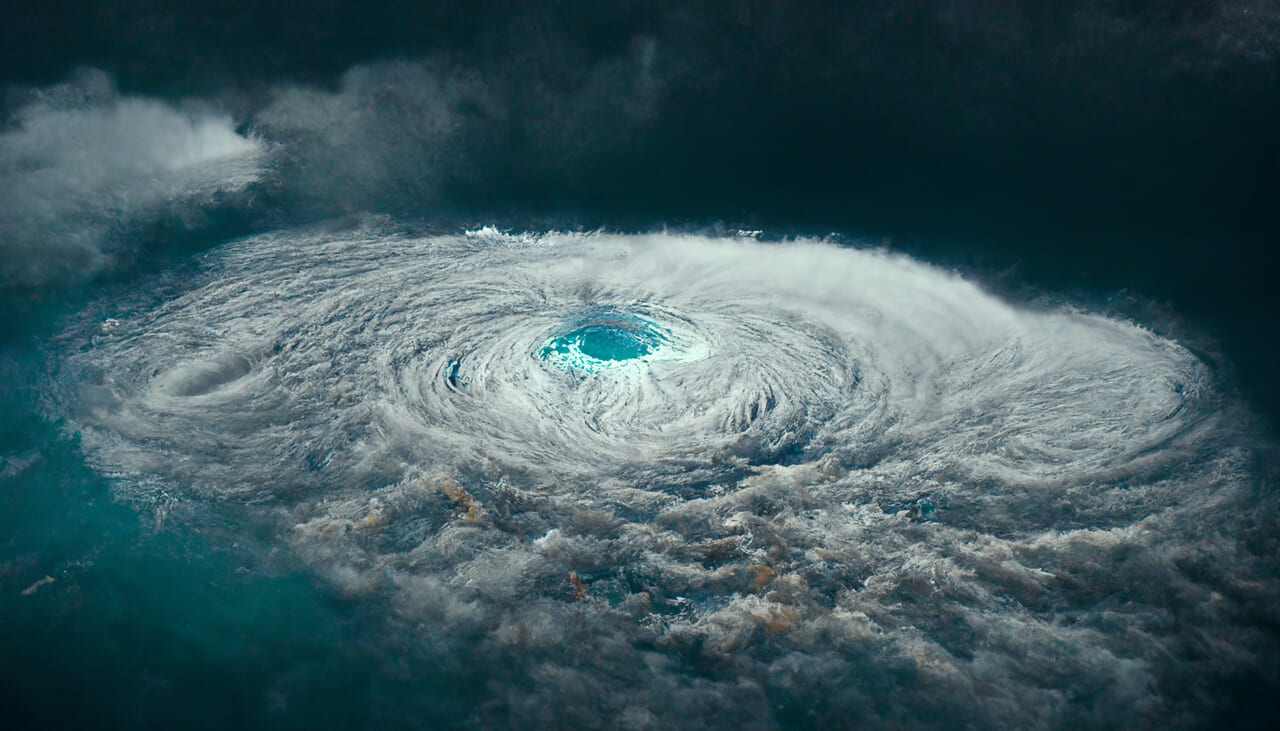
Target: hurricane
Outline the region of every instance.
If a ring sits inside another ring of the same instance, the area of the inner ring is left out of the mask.
[[[72,416],[92,465],[122,479],[118,497],[173,524],[213,522],[232,514],[261,529],[344,596],[385,605],[385,622],[414,626],[411,652],[466,679],[503,677],[504,695],[461,714],[461,724],[772,728],[779,719],[827,727],[855,715],[867,727],[919,726],[944,713],[959,725],[1071,726],[1123,711],[1148,721],[1190,711],[1186,689],[1247,659],[1254,630],[1240,617],[1275,596],[1245,535],[1258,475],[1242,410],[1220,391],[1214,370],[1184,346],[1131,321],[1074,307],[1013,304],[954,273],[879,249],[828,239],[757,240],[749,235],[510,233],[487,227],[453,235],[415,233],[383,219],[262,234],[218,248],[175,290],[139,293],[72,325],[50,399]],[[1185,628],[1210,619],[1220,624],[1213,638]]]
[[[269,729],[702,731],[1280,729],[1280,319],[1274,317],[1280,204],[1280,0],[981,0],[520,2],[514,0],[198,2],[66,0],[17,4],[0,25],[0,718],[5,729]]]

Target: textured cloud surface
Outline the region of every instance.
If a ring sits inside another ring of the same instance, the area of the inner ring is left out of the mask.
[[[94,71],[80,73],[72,82],[39,91],[15,113],[10,128],[0,133],[0,171],[6,190],[0,198],[0,286],[36,287],[78,281],[111,267],[131,253],[140,229],[150,223],[194,215],[258,180],[261,144],[237,133],[230,118],[207,111],[185,112],[155,100],[118,96],[108,76]]]
[[[72,327],[53,396],[75,422],[93,464],[121,477],[120,496],[177,524],[235,513],[345,593],[384,613],[390,643],[485,691],[486,703],[458,712],[474,726],[726,727],[931,725],[1035,727],[1189,725],[1215,711],[1218,684],[1263,667],[1272,639],[1256,628],[1276,621],[1274,501],[1263,494],[1254,446],[1241,410],[1218,392],[1213,372],[1185,348],[1130,323],[1069,309],[1031,311],[1005,303],[963,279],[900,256],[812,241],[771,244],[690,236],[506,235],[490,230],[420,238],[371,223],[352,230],[283,231],[232,244],[210,256],[196,282],[158,300],[121,304],[139,315]],[[656,339],[652,356],[589,371],[566,368],[539,355],[584,324],[623,329],[637,321]]]

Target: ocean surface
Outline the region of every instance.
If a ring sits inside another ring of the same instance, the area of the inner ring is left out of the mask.
[[[0,699],[8,728],[1273,728],[1280,719],[1280,495],[1276,491],[1279,340],[1273,281],[1280,227],[1280,5],[1272,0],[1036,4],[1020,2],[718,3],[189,3],[70,1],[13,11],[0,40]]]

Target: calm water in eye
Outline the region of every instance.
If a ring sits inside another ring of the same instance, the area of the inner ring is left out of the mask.
[[[602,318],[595,318],[560,335],[552,337],[536,354],[539,358],[566,370],[589,372],[619,367],[654,354],[668,341],[657,325],[635,315],[615,315]]]

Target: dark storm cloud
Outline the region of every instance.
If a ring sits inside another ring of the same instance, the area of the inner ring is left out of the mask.
[[[638,35],[655,35],[702,49],[706,63],[736,60],[737,71],[763,66],[776,53],[793,72],[828,65],[849,69],[850,57],[830,54],[859,48],[879,53],[852,66],[865,68],[894,60],[885,52],[938,50],[919,61],[947,60],[952,69],[1011,61],[1055,63],[1089,56],[1153,73],[1225,69],[1242,63],[1275,61],[1278,6],[1274,0],[1139,0],[1038,3],[1027,0],[874,0],[857,3],[824,1],[796,4],[773,0],[593,3],[580,0],[536,5],[506,1],[420,3],[391,0],[356,3],[292,0],[271,3],[201,0],[177,5],[141,0],[65,0],[16,9],[6,25],[0,71],[14,81],[65,73],[64,63],[112,63],[116,72],[159,79],[209,78],[210,71],[242,78],[247,75],[332,77],[354,63],[378,57],[419,55],[441,50],[504,63],[562,44],[582,61],[616,52]],[[717,50],[747,41],[758,46],[756,57],[727,59]],[[930,74],[945,74],[948,69],[932,68]]]
[[[443,216],[460,201],[488,194],[513,176],[527,178],[535,168],[541,177],[569,178],[633,141],[659,112],[663,81],[655,67],[656,48],[653,39],[638,39],[623,53],[582,70],[575,84],[565,87],[537,80],[482,73],[435,60],[361,64],[344,73],[334,91],[310,85],[287,85],[274,90],[269,103],[252,118],[254,130],[283,146],[277,168],[285,206],[297,214],[303,212],[325,216],[340,212],[377,211],[412,215]]]
[[[1035,3],[1021,0],[839,3],[558,3],[535,7],[522,3],[191,3],[176,7],[139,0],[109,3],[79,1],[23,10],[7,28],[0,75],[16,80],[60,80],[70,64],[90,64],[116,74],[127,88],[156,95],[214,94],[247,119],[289,85],[346,99],[322,121],[313,108],[307,130],[268,114],[272,127],[311,150],[331,139],[336,159],[288,169],[312,183],[324,179],[323,167],[355,179],[340,208],[365,205],[370,171],[342,170],[358,129],[389,137],[369,144],[388,170],[379,190],[396,189],[419,210],[442,199],[462,215],[573,212],[622,224],[753,215],[802,223],[898,228],[919,220],[921,211],[966,223],[982,220],[1007,201],[1026,210],[1028,221],[1055,219],[1049,226],[1074,226],[1084,216],[1175,216],[1189,223],[1245,216],[1263,220],[1255,205],[1278,149],[1265,130],[1280,120],[1276,82],[1280,5],[1274,0],[1205,2]],[[448,129],[431,128],[448,108]]]

